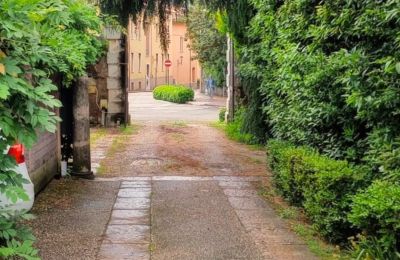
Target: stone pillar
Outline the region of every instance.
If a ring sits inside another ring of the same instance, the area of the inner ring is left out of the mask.
[[[234,48],[232,39],[228,36],[227,37],[227,72],[226,76],[227,98],[226,108],[225,121],[229,122],[233,121],[234,117],[235,101],[235,69],[234,52]]]
[[[91,179],[95,178],[91,170],[90,145],[90,133],[89,110],[88,82],[88,77],[80,77],[77,81],[74,87],[73,104],[73,116],[74,126],[73,131],[74,135],[73,140],[73,170],[72,175],[83,178]]]

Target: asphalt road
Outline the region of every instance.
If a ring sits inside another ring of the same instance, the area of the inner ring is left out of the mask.
[[[200,93],[196,92],[194,101],[186,104],[177,104],[153,99],[152,92],[138,92],[136,93],[129,93],[129,113],[132,121],[154,121],[158,122],[167,121],[185,121],[192,122],[196,121],[205,122],[217,121],[220,107],[225,106],[225,98],[216,97],[211,98]]]

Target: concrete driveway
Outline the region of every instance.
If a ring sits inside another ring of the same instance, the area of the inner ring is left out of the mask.
[[[185,104],[177,104],[153,99],[152,92],[138,92],[136,93],[129,93],[129,112],[132,122],[137,121],[154,121],[158,122],[163,121],[177,121],[200,122],[209,122],[216,121],[218,118],[219,109],[225,106],[226,98],[216,97],[211,98],[198,92],[195,93],[195,101]]]

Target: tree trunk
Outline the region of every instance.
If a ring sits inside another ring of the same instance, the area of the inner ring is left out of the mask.
[[[94,176],[91,170],[90,147],[90,134],[89,111],[88,81],[88,77],[80,77],[75,84],[73,100],[74,133],[73,144],[73,170],[72,175],[83,178],[93,179]]]

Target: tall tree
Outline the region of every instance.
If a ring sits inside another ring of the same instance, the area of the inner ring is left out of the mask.
[[[188,29],[188,35],[191,41],[190,48],[196,53],[196,57],[199,61],[206,74],[211,76],[216,80],[217,86],[222,87],[225,82],[226,56],[226,36],[215,28],[215,13],[210,12],[202,6],[197,3],[189,8],[189,12],[187,21]]]

